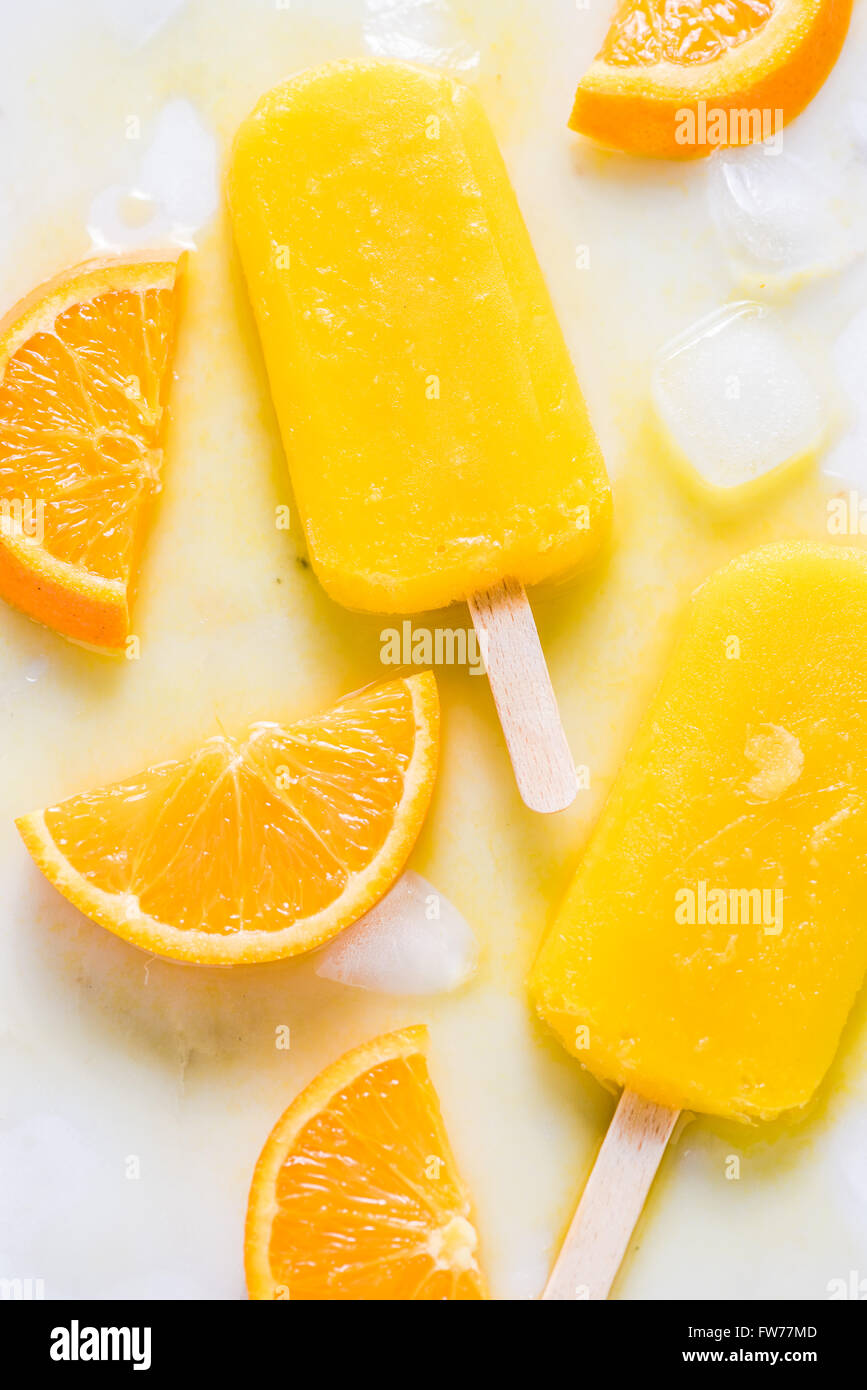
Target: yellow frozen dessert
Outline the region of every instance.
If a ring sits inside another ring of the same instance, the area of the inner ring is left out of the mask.
[[[238,132],[231,163],[229,195],[235,233],[262,342],[272,391],[313,566],[329,595],[350,608],[405,612],[446,605],[510,577],[529,585],[580,567],[601,546],[611,505],[604,465],[545,284],[492,131],[476,96],[448,76],[394,61],[340,62],[302,73],[268,92]]]
[[[710,578],[694,595],[683,633],[533,970],[531,989],[538,1012],[591,1070],[658,1103],[728,1116],[768,1118],[808,1101],[828,1068],[867,965],[867,552],[794,542],[769,546],[741,557]]]

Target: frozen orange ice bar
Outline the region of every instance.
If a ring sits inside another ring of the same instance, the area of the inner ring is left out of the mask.
[[[804,543],[782,543],[744,555],[713,576],[696,591],[679,643],[534,967],[530,986],[537,1010],[590,1070],[661,1104],[728,1116],[768,1118],[809,1101],[832,1059],[867,962],[867,552]]]
[[[579,568],[599,548],[611,505],[603,461],[551,302],[492,131],[476,96],[448,76],[394,61],[339,62],[302,73],[268,92],[239,130],[231,162],[229,196],[235,233],[259,329],[276,410],[313,565],[328,594],[350,608],[404,612],[447,605],[510,576],[528,585]]]

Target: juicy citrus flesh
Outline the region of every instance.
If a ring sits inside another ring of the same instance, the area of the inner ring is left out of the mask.
[[[0,329],[0,534],[9,555],[0,572],[0,593],[21,608],[71,637],[97,645],[120,646],[128,632],[128,590],[133,577],[147,507],[159,488],[166,404],[178,306],[176,260],[111,260],[75,268],[35,292],[7,315]]]
[[[45,548],[55,557],[109,579],[128,579],[138,512],[158,479],[159,435],[163,404],[161,394],[170,341],[172,292],[154,289],[142,291],[111,291],[65,310],[55,321],[51,332],[36,332],[9,360],[0,393],[0,496],[45,499]]]
[[[570,122],[571,128],[604,145],[637,155],[683,159],[705,157],[720,146],[737,146],[779,135],[781,127],[795,118],[815,96],[833,68],[848,31],[854,0],[649,0],[623,0],[598,55],[578,84]]]
[[[736,48],[755,35],[766,25],[774,7],[770,0],[683,0],[626,0],[618,12],[600,52],[600,57],[612,65],[648,65],[664,62],[684,65],[710,62],[729,49]]]
[[[264,1149],[253,1180],[247,1221],[246,1262],[250,1295],[257,1299],[402,1300],[477,1300],[485,1297],[470,1200],[458,1173],[424,1055],[425,1030],[418,1027],[377,1039],[343,1058],[316,1079],[278,1122]]]
[[[61,891],[91,917],[128,939],[170,957],[216,963],[283,957],[322,943],[374,903],[398,874],[424,819],[435,775],[438,732],[436,684],[431,674],[390,682],[345,699],[327,713],[289,725],[262,722],[251,726],[243,738],[217,735],[186,758],[157,765],[128,780],[82,794],[18,821],[19,829],[38,864]]]

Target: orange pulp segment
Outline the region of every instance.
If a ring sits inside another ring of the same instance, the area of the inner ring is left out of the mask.
[[[0,595],[33,618],[78,641],[108,649],[121,649],[130,629],[130,598],[148,503],[159,488],[166,403],[178,308],[179,253],[101,259],[75,267],[34,290],[0,321]]]
[[[634,154],[673,158],[692,158],[709,154],[714,147],[747,144],[774,136],[810,102],[829,75],[846,37],[853,0],[673,0],[622,0],[600,51],[578,86],[569,126],[600,143]]]
[[[326,713],[291,724],[258,723],[242,739],[214,736],[188,757],[151,767],[136,776],[20,818],[16,824],[37,865],[62,894],[93,920],[140,947],[171,958],[205,964],[232,964],[276,959],[314,949],[364,913],[395,881],[419,833],[432,793],[438,755],[438,696],[432,673],[398,679],[348,697]]]
[[[426,1028],[416,1027],[377,1038],[345,1055],[316,1078],[281,1117],[268,1139],[256,1167],[250,1192],[245,1239],[245,1260],[250,1297],[259,1300],[477,1300],[487,1297],[477,1257],[478,1240],[469,1197],[456,1168],[424,1054]]]

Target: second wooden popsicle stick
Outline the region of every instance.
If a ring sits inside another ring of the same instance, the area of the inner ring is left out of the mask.
[[[522,799],[530,809],[545,813],[557,812],[571,805],[579,791],[577,777],[532,613],[523,585],[518,580],[508,579],[468,599],[471,616],[481,644],[491,688]]]
[[[606,1300],[618,1271],[680,1111],[648,1101],[629,1090],[624,1090],[574,1215],[562,1247],[543,1294],[543,1300]]]

